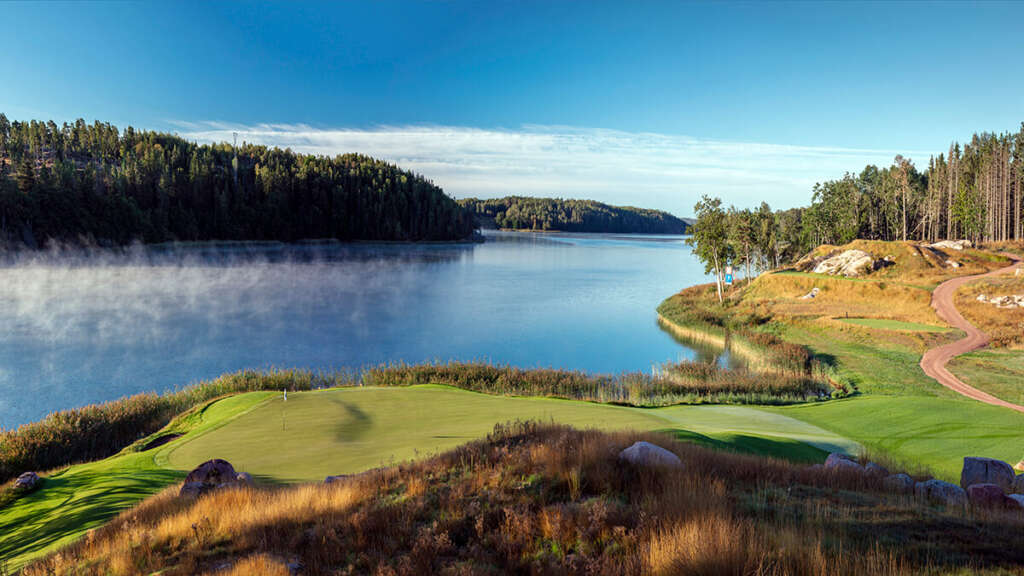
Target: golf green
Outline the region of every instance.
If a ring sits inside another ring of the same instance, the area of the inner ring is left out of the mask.
[[[488,434],[496,424],[519,420],[553,421],[583,428],[656,430],[683,429],[723,441],[723,437],[762,437],[766,442],[762,451],[742,442],[732,442],[736,449],[789,457],[786,449],[771,442],[773,438],[792,446],[807,443],[822,449],[856,450],[855,444],[815,426],[789,418],[745,407],[685,406],[657,409],[642,409],[554,399],[489,396],[441,386],[419,386],[408,388],[349,388],[290,394],[286,402],[279,394],[221,427],[171,443],[158,460],[158,464],[185,471],[210,458],[223,458],[260,479],[276,482],[322,480],[326,475],[350,473],[443,451]]]

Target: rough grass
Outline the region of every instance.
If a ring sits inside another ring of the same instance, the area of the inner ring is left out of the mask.
[[[998,349],[994,350],[982,350],[958,357],[951,361],[948,366],[951,372],[968,384],[1002,399],[1019,404],[1024,404],[1024,351],[1018,350]]]
[[[195,501],[179,499],[171,490],[151,499],[65,551],[27,569],[26,576],[57,574],[187,574],[259,571],[281,574],[284,563],[300,564],[306,574],[480,574],[513,573],[812,575],[831,574],[917,574],[963,569],[978,572],[1018,568],[1024,563],[1024,519],[999,515],[971,516],[962,511],[933,509],[904,496],[887,493],[878,482],[859,475],[826,474],[774,460],[719,453],[657,435],[632,432],[582,432],[551,425],[523,424],[499,428],[489,437],[425,461],[372,471],[337,484],[221,491]],[[618,460],[617,452],[639,439],[665,446],[683,459],[683,469],[638,467]]]
[[[1024,308],[999,308],[988,302],[977,302],[978,295],[984,294],[991,298],[1009,295],[1024,295],[1024,276],[1016,276],[1011,274],[987,278],[968,283],[956,292],[954,299],[957,308],[965,318],[991,337],[991,346],[1020,348],[1024,347]]]

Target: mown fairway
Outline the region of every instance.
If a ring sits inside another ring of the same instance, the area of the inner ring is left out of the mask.
[[[841,318],[840,321],[851,324],[872,328],[888,330],[903,331],[938,332],[946,332],[951,330],[950,328],[928,324],[901,321],[888,319],[868,318]]]

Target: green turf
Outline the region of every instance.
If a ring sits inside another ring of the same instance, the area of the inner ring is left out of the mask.
[[[244,394],[215,401],[178,419],[154,437],[172,431],[185,435],[165,445],[143,453],[129,451],[96,463],[74,466],[47,478],[43,488],[0,511],[0,557],[7,560],[9,569],[18,569],[28,561],[77,538],[142,499],[181,479],[194,465],[211,458],[225,458],[260,481],[271,483],[322,479],[325,475],[348,473],[434,453],[485,435],[498,423],[531,419],[606,429],[668,430],[684,439],[722,449],[787,458],[798,461],[819,461],[825,456],[822,447],[840,446],[855,450],[856,444],[801,421],[747,407],[687,406],[653,409],[630,408],[564,400],[498,397],[438,386],[418,386],[409,388],[348,388],[290,394],[287,403],[274,391]]]
[[[1024,351],[1016,350],[1000,349],[996,350],[981,350],[953,359],[948,366],[951,372],[966,383],[1006,401],[1024,405]]]
[[[1005,408],[986,405],[966,398],[906,397],[877,395],[839,400],[813,405],[764,408],[766,410],[812,423],[858,441],[871,452],[883,453],[899,462],[925,467],[938,477],[950,481],[958,481],[964,456],[982,456],[996,458],[1013,463],[1024,457],[1024,415]]]
[[[840,318],[839,320],[846,323],[870,328],[900,331],[941,332],[947,332],[951,330],[950,328],[927,324],[886,319],[864,318]]]
[[[211,457],[223,458],[266,481],[283,482],[319,480],[328,475],[355,472],[449,449],[489,433],[496,423],[518,420],[555,421],[579,427],[599,427],[603,429],[683,429],[711,437],[727,445],[741,439],[746,443],[737,449],[756,452],[757,443],[748,439],[759,438],[765,449],[759,453],[786,457],[786,447],[807,442],[853,450],[857,447],[840,437],[799,421],[745,407],[685,406],[656,409],[641,409],[553,399],[497,397],[438,386],[418,386],[409,388],[365,388],[328,390],[290,395],[287,402],[278,396],[218,429],[174,444],[167,453],[169,467],[186,470]],[[799,459],[806,460],[806,450]]]
[[[47,476],[42,488],[19,499],[10,506],[0,510],[0,559],[6,560],[8,569],[17,570],[25,563],[57,547],[75,540],[89,530],[101,525],[122,510],[180,480],[185,472],[160,467],[155,462],[161,448],[149,452],[125,453],[100,461],[71,467]],[[228,398],[215,403],[184,418],[186,426],[176,423],[179,431],[191,430],[197,433],[214,428],[258,404],[274,393],[252,393]]]

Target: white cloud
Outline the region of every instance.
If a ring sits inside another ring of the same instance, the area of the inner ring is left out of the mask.
[[[455,197],[495,197],[510,194],[587,198],[613,203],[665,209],[686,216],[702,194],[720,196],[728,204],[754,206],[765,200],[777,208],[808,204],[814,182],[841,177],[845,171],[859,171],[868,163],[887,165],[899,151],[797,146],[709,140],[661,134],[550,126],[526,126],[515,131],[443,126],[381,126],[370,129],[317,129],[305,125],[265,124],[249,126],[215,122],[177,122],[185,137],[203,142],[231,141],[232,132],[238,132],[240,141],[287,147],[299,152],[332,155],[354,151],[387,160],[425,175]]]

